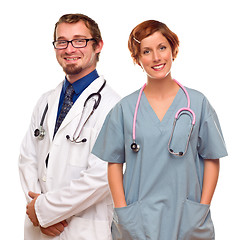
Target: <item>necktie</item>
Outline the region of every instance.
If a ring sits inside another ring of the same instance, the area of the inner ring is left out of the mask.
[[[64,100],[60,113],[60,114],[57,121],[56,122],[54,133],[54,137],[56,133],[64,119],[71,108],[73,104],[72,98],[74,93],[74,90],[72,85],[70,84],[67,88],[65,93]]]

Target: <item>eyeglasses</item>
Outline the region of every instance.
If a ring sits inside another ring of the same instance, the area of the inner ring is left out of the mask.
[[[71,43],[74,48],[82,48],[86,47],[88,42],[94,40],[95,42],[95,39],[94,38],[86,39],[81,38],[79,39],[74,39],[70,41],[66,40],[58,40],[53,42],[54,48],[57,49],[65,49],[67,48],[69,43]]]

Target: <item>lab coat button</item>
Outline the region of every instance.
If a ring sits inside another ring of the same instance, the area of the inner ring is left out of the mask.
[[[43,181],[46,182],[46,176],[45,174],[42,178]]]

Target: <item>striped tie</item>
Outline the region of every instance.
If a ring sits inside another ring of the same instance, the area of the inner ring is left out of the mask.
[[[59,116],[55,126],[54,135],[54,137],[56,133],[64,119],[71,108],[73,104],[72,98],[74,93],[74,90],[72,85],[70,84],[67,88],[65,94],[64,100]]]

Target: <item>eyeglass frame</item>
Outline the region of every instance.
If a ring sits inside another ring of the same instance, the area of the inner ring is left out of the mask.
[[[60,50],[67,49],[69,44],[70,42],[71,44],[74,48],[84,48],[86,47],[88,42],[94,40],[92,41],[96,41],[96,39],[94,38],[85,39],[83,38],[76,38],[78,39],[73,39],[69,41],[70,40],[61,40],[53,41],[52,43],[55,49]],[[85,40],[86,42],[84,46],[80,47],[76,47],[73,45],[73,41],[74,41],[77,40]],[[67,45],[65,48],[57,48],[55,45],[56,41],[57,42],[59,41],[63,41],[63,42],[65,41]]]

